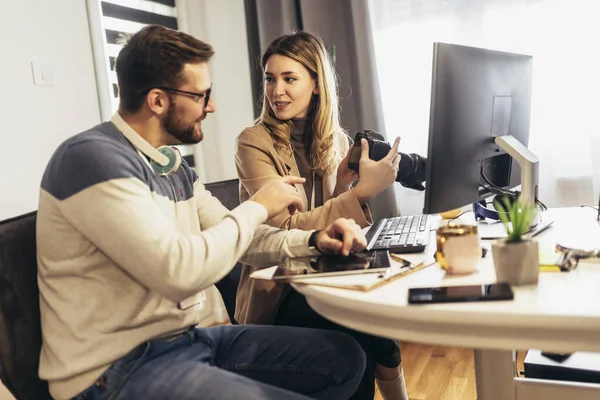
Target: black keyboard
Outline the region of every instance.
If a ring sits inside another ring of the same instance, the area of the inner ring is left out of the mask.
[[[388,250],[394,253],[412,253],[424,251],[429,241],[429,215],[417,215],[415,216],[406,216],[387,218],[375,222],[366,235],[368,245],[366,250]]]

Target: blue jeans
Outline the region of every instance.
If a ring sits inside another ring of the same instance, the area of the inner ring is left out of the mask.
[[[192,328],[171,341],[155,340],[144,343],[116,362],[89,388],[77,396],[75,400],[114,400],[137,399],[155,400],[177,399],[181,400],[196,399],[291,399],[348,399],[359,385],[365,366],[365,355],[358,343],[351,337],[340,332],[288,327],[235,325],[206,328]]]
[[[401,362],[400,348],[398,342],[394,340],[374,336],[347,328],[328,320],[315,312],[308,304],[305,297],[290,287],[279,307],[274,324],[279,325],[332,330],[347,333],[356,339],[366,353],[366,368],[360,384],[357,390],[350,399],[355,400],[373,400],[375,392],[375,375],[376,363],[389,368],[397,368]]]

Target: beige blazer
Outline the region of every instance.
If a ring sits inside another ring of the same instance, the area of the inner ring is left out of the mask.
[[[300,176],[293,154],[291,149],[276,149],[270,133],[264,125],[257,125],[246,129],[237,137],[235,161],[240,182],[240,202],[246,201],[262,187],[270,181],[287,175]],[[360,204],[353,191],[347,191],[335,197],[334,193],[337,167],[332,174],[325,176],[322,181],[323,205],[309,211],[309,198],[302,184],[295,185],[302,198],[304,212],[290,216],[287,210],[267,221],[269,225],[286,229],[316,230],[325,228],[338,218],[353,218],[362,228],[371,225],[372,219],[368,206]],[[254,280],[248,276],[257,269],[244,264],[236,299],[236,319],[239,323],[250,324],[267,324],[272,323],[287,285],[276,285],[271,282]],[[348,143],[345,137],[340,137],[336,144],[339,148],[340,154],[346,154],[348,150]]]

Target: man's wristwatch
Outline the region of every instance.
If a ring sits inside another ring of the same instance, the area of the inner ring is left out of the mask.
[[[314,249],[318,251],[320,253],[322,253],[322,251],[318,248],[317,243],[317,237],[320,232],[320,230],[316,230],[311,234],[308,241],[308,246],[310,250]]]

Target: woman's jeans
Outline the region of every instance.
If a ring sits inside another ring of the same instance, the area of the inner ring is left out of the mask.
[[[375,369],[377,364],[390,368],[397,368],[401,362],[401,357],[399,343],[394,340],[378,337],[353,330],[337,324],[319,315],[309,306],[305,297],[294,289],[290,288],[279,308],[274,323],[276,325],[302,327],[331,330],[347,333],[356,339],[363,349],[366,356],[366,366],[364,375],[358,389],[349,399],[354,400],[373,400],[375,391]]]
[[[338,332],[278,326],[229,325],[209,328],[192,328],[171,340],[155,340],[144,343],[116,362],[89,388],[77,396],[76,400],[108,400],[141,399],[152,400],[181,399],[226,399],[304,399],[308,398],[331,399],[348,399],[359,385],[365,366],[365,355],[358,343],[351,336]]]

